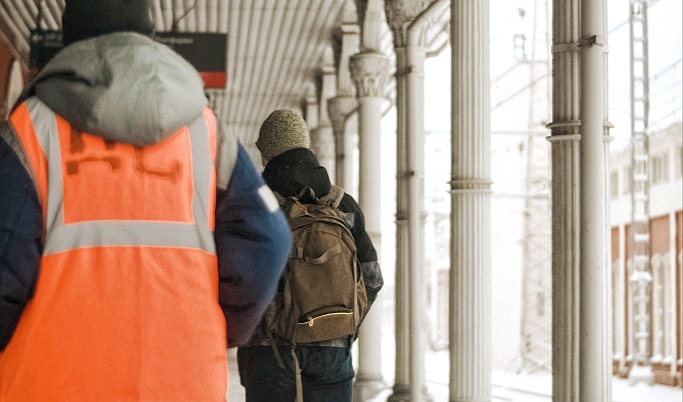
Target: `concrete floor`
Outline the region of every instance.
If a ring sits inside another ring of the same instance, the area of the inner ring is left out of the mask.
[[[512,401],[517,402],[532,402],[551,401],[551,375],[542,373],[518,375],[510,372],[494,371],[492,375],[492,402]],[[626,380],[614,377],[612,385],[612,401],[617,402],[680,402],[683,397],[683,390],[679,387],[672,387],[660,385],[654,385],[650,386],[643,383],[631,384]],[[427,356],[430,368],[443,367],[438,370],[428,370],[427,386],[433,402],[448,402],[448,388],[447,384],[448,372],[448,356],[447,351],[429,351]],[[240,385],[236,355],[237,348],[228,349],[227,356],[229,375],[229,383],[227,397],[227,402],[244,402],[245,398],[244,388]],[[391,390],[389,386],[385,391],[380,393],[367,402],[385,402],[391,394]],[[391,378],[387,378],[387,382],[391,382]]]

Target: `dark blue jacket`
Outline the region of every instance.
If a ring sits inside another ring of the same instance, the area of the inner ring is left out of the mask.
[[[76,128],[112,141],[141,146],[158,143],[190,123],[202,113],[207,102],[199,75],[193,67],[170,49],[144,36],[132,33],[115,33],[73,43],[60,51],[28,86],[19,101],[35,97]],[[244,148],[217,122],[217,141],[231,152],[227,158],[235,162],[232,170],[224,163],[218,163],[214,232],[219,272],[219,301],[227,320],[229,346],[237,346],[247,341],[274,293],[291,248],[291,235],[287,221]],[[24,154],[10,123],[6,122],[0,126],[0,351],[6,347],[27,304],[31,301],[39,273],[42,251],[43,217],[36,189],[27,167]]]

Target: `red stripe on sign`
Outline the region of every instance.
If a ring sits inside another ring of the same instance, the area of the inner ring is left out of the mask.
[[[204,82],[205,88],[225,88],[227,83],[227,76],[226,72],[200,72],[200,75]]]

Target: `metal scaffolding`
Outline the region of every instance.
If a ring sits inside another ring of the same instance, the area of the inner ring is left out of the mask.
[[[649,92],[647,0],[631,0],[629,24],[630,40],[631,127],[631,223],[629,241],[629,264],[631,335],[631,352],[633,363],[629,377],[632,382],[643,380],[653,384],[654,377],[649,362],[651,351],[651,288],[652,278],[650,265],[649,182],[649,140],[647,131],[649,126]]]
[[[527,372],[538,370],[551,371],[552,347],[551,318],[551,248],[550,163],[550,151],[548,143],[544,137],[532,134],[534,130],[544,126],[550,119],[550,60],[543,55],[547,53],[543,47],[549,43],[549,24],[547,0],[536,0],[533,5],[532,15],[533,21],[530,42],[528,116],[528,128],[530,132],[525,139],[526,164],[525,189],[526,195],[524,213],[522,291],[521,343],[520,347],[521,361],[521,370]]]

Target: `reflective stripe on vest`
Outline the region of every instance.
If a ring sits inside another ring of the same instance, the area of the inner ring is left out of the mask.
[[[227,341],[225,317],[218,303],[219,284],[218,267],[213,235],[216,182],[214,160],[231,156],[227,146],[221,155],[213,113],[208,108],[193,122],[160,143],[142,148],[115,142],[76,130],[36,98],[30,98],[12,113],[11,126],[0,130],[35,182],[43,209],[45,229],[43,256],[33,296],[25,308],[10,342],[0,356],[0,401],[184,400],[193,401],[224,401],[228,380],[225,352]]]
[[[31,120],[29,110],[26,103],[22,103],[10,116],[10,120],[21,145],[17,146],[16,142],[13,137],[5,138],[17,154],[35,183],[38,197],[42,207],[43,220],[44,222],[46,217],[47,197],[47,163],[43,149],[36,135],[36,129],[43,130],[42,124],[37,128]],[[27,158],[21,158],[23,154]]]
[[[216,150],[216,123],[212,112],[207,108],[202,116],[161,143],[145,147],[139,147],[105,140],[99,137],[73,129],[64,119],[56,115],[39,99],[31,97],[11,115],[11,120],[29,160],[43,210],[46,235],[43,256],[84,247],[137,245],[190,248],[196,248],[215,254],[213,235],[216,179],[214,165]]]

